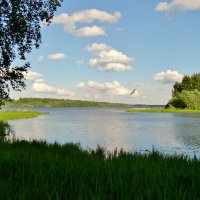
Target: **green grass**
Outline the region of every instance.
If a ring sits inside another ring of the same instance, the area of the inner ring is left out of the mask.
[[[136,108],[131,108],[133,109],[127,109],[126,112],[157,112],[161,113],[159,112],[172,113],[200,113],[200,110],[183,109],[172,109],[156,108],[138,108],[140,109]]]
[[[186,199],[199,199],[200,193],[199,187],[200,185],[200,160],[195,159],[189,159],[183,156],[165,156],[154,151],[148,154],[143,154],[119,151],[108,154],[100,147],[95,151],[81,149],[79,145],[71,144],[60,145],[58,144],[49,144],[42,142],[12,141],[14,142],[5,141],[7,142],[0,142],[0,199],[101,199],[133,199],[137,200],[148,199],[170,199],[168,200],[177,199],[183,200]]]
[[[9,120],[14,119],[29,118],[36,117],[42,114],[47,114],[43,112],[43,113],[35,111],[26,111],[20,110],[18,111],[0,111],[0,120]]]

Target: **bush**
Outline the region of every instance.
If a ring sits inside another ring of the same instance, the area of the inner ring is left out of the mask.
[[[11,129],[8,123],[4,121],[0,121],[0,139],[5,138],[5,136],[7,136],[11,133]]]
[[[167,109],[169,107],[182,108],[186,108],[195,110],[196,109],[200,109],[200,91],[199,91],[196,89],[191,91],[185,90],[181,91],[183,92],[178,92],[174,94],[174,95],[167,105],[166,104]]]

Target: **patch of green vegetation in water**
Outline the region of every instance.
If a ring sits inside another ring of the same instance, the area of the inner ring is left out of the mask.
[[[20,110],[18,111],[0,111],[0,120],[9,120],[16,119],[29,118],[36,117],[42,114],[48,114],[45,112],[29,111]]]

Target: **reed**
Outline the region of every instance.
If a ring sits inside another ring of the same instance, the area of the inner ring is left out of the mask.
[[[200,195],[199,184],[200,186],[200,161],[195,156],[192,160],[186,156],[180,155],[163,155],[154,150],[147,154],[143,154],[135,152],[126,152],[122,150],[108,153],[103,148],[99,147],[95,150],[84,150],[77,144],[66,144],[62,145],[55,143],[50,145],[44,141],[16,141],[0,141],[0,199],[137,199],[182,199],[198,199]]]

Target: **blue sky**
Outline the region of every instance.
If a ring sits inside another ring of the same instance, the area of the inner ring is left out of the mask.
[[[42,43],[39,49],[35,49],[27,56],[27,60],[31,62],[31,67],[30,71],[26,76],[27,89],[21,92],[12,92],[10,96],[14,98],[25,97],[44,97],[102,101],[119,102],[135,104],[141,103],[148,104],[166,104],[170,97],[173,84],[176,81],[180,81],[185,74],[190,75],[199,71],[200,67],[200,0],[171,0],[165,2],[161,0],[144,0],[140,1],[136,0],[122,1],[118,0],[64,0],[62,7],[58,9],[51,25],[47,27],[42,26]],[[135,95],[130,96],[130,92],[136,88]]]

